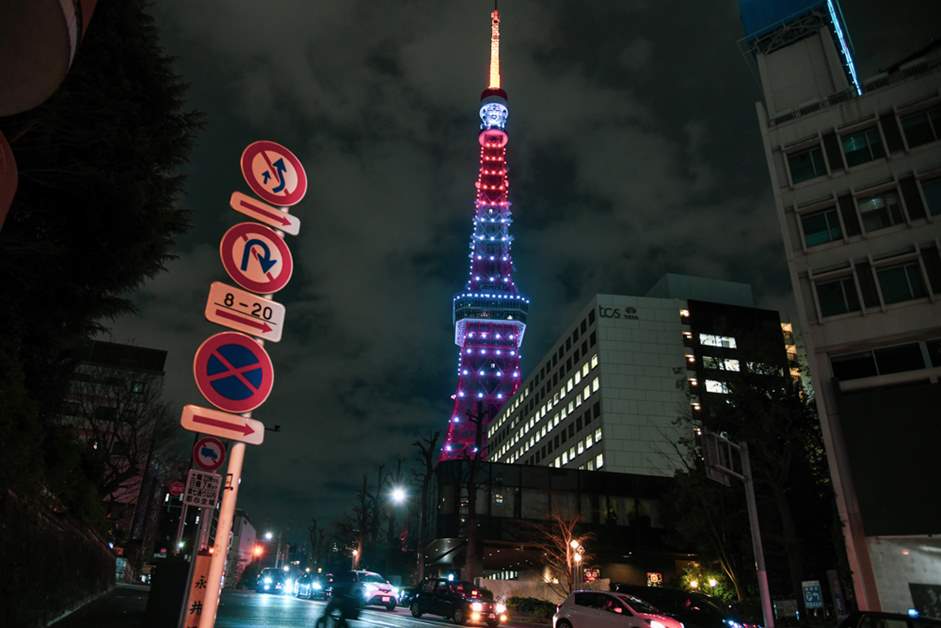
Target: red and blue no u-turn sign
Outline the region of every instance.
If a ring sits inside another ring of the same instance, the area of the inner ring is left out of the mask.
[[[260,406],[267,398],[272,390],[274,375],[272,363],[266,351],[250,337],[234,332],[224,332],[214,335],[204,341],[197,350],[194,359],[194,375],[197,387],[208,401],[224,411],[238,413],[248,412]]]

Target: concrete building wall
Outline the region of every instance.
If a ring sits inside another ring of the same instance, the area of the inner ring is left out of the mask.
[[[598,295],[597,299],[601,369],[602,418],[605,435],[603,442],[606,470],[651,475],[672,476],[681,464],[675,445],[681,436],[675,422],[679,415],[690,412],[686,389],[686,369],[680,312],[686,302],[676,299]]]

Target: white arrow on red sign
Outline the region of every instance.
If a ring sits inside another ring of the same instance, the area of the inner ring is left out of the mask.
[[[190,404],[183,407],[181,418],[181,426],[190,431],[212,435],[249,444],[260,445],[264,439],[264,424],[256,420]]]
[[[298,235],[300,227],[300,221],[297,217],[240,192],[233,192],[230,198],[230,207],[238,212],[291,235]]]

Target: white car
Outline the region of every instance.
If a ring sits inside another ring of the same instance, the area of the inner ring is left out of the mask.
[[[564,602],[558,606],[557,611],[553,617],[553,628],[684,628],[682,622],[670,617],[636,597],[621,593],[590,591],[576,591],[568,596]]]

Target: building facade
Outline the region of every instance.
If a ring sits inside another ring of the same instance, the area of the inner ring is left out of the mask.
[[[743,50],[760,78],[763,99],[756,107],[810,369],[857,601],[860,608],[903,612],[918,608],[928,592],[941,598],[941,503],[930,479],[938,476],[934,460],[941,435],[938,408],[941,403],[941,254],[941,47],[928,47],[865,81],[856,75],[851,43],[840,9],[835,0],[758,2],[742,0]]]
[[[668,274],[644,297],[596,294],[527,377],[487,432],[492,461],[669,477],[683,466],[681,443],[689,435],[677,419],[690,416],[706,418],[721,411],[736,379],[743,371],[789,380],[787,355],[778,312],[754,308],[750,287],[744,284]],[[710,297],[714,302],[689,297]]]
[[[482,437],[487,425],[517,389],[521,378],[519,352],[525,332],[529,301],[518,290],[513,278],[510,227],[512,220],[509,198],[506,125],[509,113],[506,93],[501,86],[499,59],[499,13],[495,8],[491,15],[491,57],[489,86],[482,92],[480,110],[481,130],[478,137],[480,148],[480,163],[476,185],[474,225],[470,243],[468,279],[463,292],[453,298],[454,341],[460,348],[457,367],[457,383],[446,436],[440,456],[442,460],[484,455]]]
[[[503,592],[508,595],[548,595],[540,586],[545,575],[545,561],[538,546],[543,540],[538,526],[549,522],[554,515],[566,519],[579,518],[579,534],[591,534],[587,549],[590,559],[584,567],[598,578],[630,584],[672,581],[681,574],[684,566],[695,558],[672,531],[662,500],[670,491],[673,479],[646,475],[590,472],[576,469],[481,462],[478,474],[477,523],[482,541],[480,548],[484,579],[518,581],[519,586]],[[436,471],[436,509],[434,515],[434,538],[425,549],[424,558],[428,569],[442,575],[458,574],[466,558],[465,526],[467,521],[466,487],[469,461],[454,460],[440,463]]]
[[[237,510],[233,519],[232,532],[232,538],[226,562],[224,583],[227,588],[233,588],[239,586],[242,575],[249,564],[255,559],[254,550],[257,543],[257,532],[246,513],[241,510]]]

